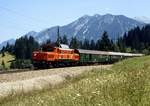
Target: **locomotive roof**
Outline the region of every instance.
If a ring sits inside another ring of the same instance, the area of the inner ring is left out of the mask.
[[[60,44],[60,47],[64,49],[70,49],[68,45],[64,44]]]
[[[60,47],[56,47],[54,48],[59,48],[61,50],[66,50],[71,51],[75,49],[70,49],[68,45],[64,44],[60,44]]]
[[[94,50],[90,50],[78,49],[79,53],[84,54],[91,54],[102,55],[115,56],[125,56],[129,57],[136,56],[143,56],[143,54],[136,54],[128,53],[114,52],[100,51]]]

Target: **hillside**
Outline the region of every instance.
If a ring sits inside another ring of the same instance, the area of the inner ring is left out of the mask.
[[[0,56],[0,67],[2,67],[2,62],[3,60],[5,64],[5,68],[9,69],[10,67],[11,61],[12,61],[16,58],[10,54],[11,53],[6,52],[4,57],[3,58],[1,53]]]
[[[4,45],[6,48],[8,42],[10,45],[15,43],[15,39],[11,39],[6,41],[5,41],[0,44],[0,51],[3,47]]]
[[[147,57],[134,58],[125,60],[121,62],[115,64],[112,68],[113,69],[97,69],[83,74],[79,77],[74,79],[69,79],[63,85],[57,86],[57,88],[56,89],[52,88],[47,90],[43,90],[42,92],[37,92],[26,95],[21,95],[14,98],[13,97],[13,96],[2,101],[1,100],[1,105],[8,106],[24,105],[41,106],[45,105],[50,106],[48,105],[55,106],[108,106],[117,106],[115,105],[122,106],[141,106],[150,105],[150,101],[149,100],[150,96],[149,91],[150,93],[150,56],[145,56]]]

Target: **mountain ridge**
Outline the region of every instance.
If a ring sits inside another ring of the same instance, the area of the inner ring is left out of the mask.
[[[60,26],[60,34],[61,36],[66,35],[69,40],[73,37],[75,37],[75,36],[79,39],[83,41],[85,39],[91,40],[92,39],[96,41],[98,39],[99,39],[104,31],[107,31],[109,36],[111,39],[115,39],[119,36],[120,36],[124,35],[122,34],[138,26],[141,27],[145,25],[145,23],[125,16],[123,15],[116,15],[108,14],[102,15],[96,14],[92,16],[88,15],[85,15],[70,23],[66,25],[62,26]],[[50,39],[53,41],[55,41],[57,37],[57,27],[59,26],[55,26],[46,29],[39,32],[31,31],[24,35],[25,37],[25,35],[29,37],[29,36],[33,36],[39,43],[42,43],[49,39]],[[0,47],[2,47],[1,44]]]
[[[92,16],[86,15],[85,15],[72,22],[71,23],[60,27],[60,35],[63,36],[64,34],[67,35],[67,38],[70,39],[75,36],[79,39],[81,40],[88,39],[90,40],[93,39],[96,41],[101,36],[104,31],[107,31],[109,35],[110,38],[114,39],[117,37],[115,36],[122,35],[126,32],[135,27],[140,26],[140,27],[144,25],[144,23],[142,22],[137,21],[133,19],[127,17],[123,15],[114,15],[110,14],[102,15],[96,14]],[[46,30],[41,32],[35,37],[40,43],[44,41],[46,39],[51,39],[52,41],[56,40],[57,30],[57,26],[54,27],[50,28],[49,28]]]

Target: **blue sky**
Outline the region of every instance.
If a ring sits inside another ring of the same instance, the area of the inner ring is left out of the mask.
[[[103,15],[104,14],[109,13],[117,15],[121,14],[129,17],[142,16],[150,17],[150,0],[0,0],[0,43],[11,38],[17,38],[32,30],[37,31],[37,32],[49,27],[57,25],[65,25],[86,14],[89,15],[99,14]]]

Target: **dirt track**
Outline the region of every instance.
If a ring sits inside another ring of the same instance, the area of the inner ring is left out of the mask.
[[[112,66],[110,65],[100,65],[96,66],[89,66],[71,67],[64,68],[52,69],[42,70],[34,71],[30,71],[18,73],[4,74],[0,74],[0,97],[5,97],[13,94],[14,95],[20,93],[26,93],[35,90],[40,90],[48,87],[52,87],[56,85],[60,84],[65,81],[67,77],[75,77],[86,71],[89,71],[93,69],[101,69],[108,68],[108,69]]]

